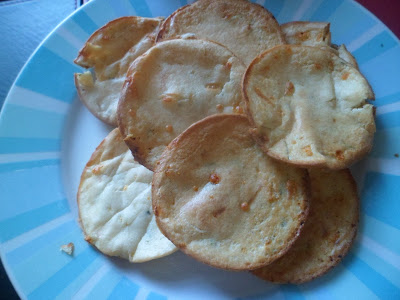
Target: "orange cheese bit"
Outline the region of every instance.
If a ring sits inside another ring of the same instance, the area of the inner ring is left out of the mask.
[[[233,108],[233,113],[239,114],[243,114],[243,112],[244,112],[242,107],[238,106],[237,106]]]
[[[220,178],[216,173],[212,173],[214,174],[211,174],[209,178],[210,182],[214,183],[212,184],[218,184],[220,182]]]
[[[224,106],[221,104],[217,104],[216,106],[217,110],[221,112],[222,110],[223,112]]]
[[[209,83],[205,85],[207,87],[205,88],[212,89],[221,89],[222,87],[223,86],[219,83]]]
[[[304,147],[303,146],[303,150],[307,155],[308,156],[312,156],[313,154],[313,153],[310,146],[309,145]]]
[[[136,115],[136,111],[132,109],[129,109],[128,112],[131,117],[135,117]]]
[[[96,167],[92,169],[92,173],[96,175],[99,175],[101,173],[101,169],[104,167],[101,165],[100,166],[96,166]]]
[[[166,125],[165,128],[166,131],[170,133],[173,132],[173,126],[171,125]]]
[[[249,211],[249,204],[247,202],[243,202],[242,204],[241,202],[240,209],[243,211]]]
[[[295,88],[292,82],[290,81],[289,81],[286,83],[285,92],[284,94],[287,96],[292,96],[294,94],[295,90]]]
[[[344,160],[345,158],[343,152],[344,151],[338,150],[335,152],[335,155],[336,159],[340,160]]]

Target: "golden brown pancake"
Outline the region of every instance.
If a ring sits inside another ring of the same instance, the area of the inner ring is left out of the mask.
[[[271,156],[282,161],[304,167],[323,167],[333,169],[344,169],[367,154],[371,148],[375,129],[373,106],[365,100],[374,98],[373,92],[364,76],[353,66],[347,63],[331,51],[315,47],[295,45],[282,45],[269,50],[260,55],[251,63],[246,72],[243,81],[243,92],[246,102],[247,112],[255,131],[254,135],[266,153]]]
[[[248,64],[260,53],[274,46],[285,43],[284,37],[279,25],[272,14],[263,7],[245,0],[199,0],[192,4],[182,7],[169,16],[165,21],[161,27],[156,42],[168,39],[180,37],[184,35],[191,34],[201,39],[213,40],[224,45],[232,51],[247,64]]]
[[[157,166],[153,177],[152,190],[153,208],[159,228],[169,239],[185,253],[212,266],[232,270],[241,270],[254,269],[268,264],[285,254],[298,236],[308,213],[308,184],[307,171],[278,162],[266,156],[252,138],[250,132],[251,127],[245,115],[214,115],[195,123],[175,139],[171,143],[164,152]]]
[[[339,263],[348,251],[356,235],[359,215],[359,202],[356,184],[349,170],[333,171],[310,170],[311,194],[310,213],[300,236],[291,249],[282,257],[268,266],[253,271],[253,273],[262,279],[278,283],[293,283],[298,284],[306,282],[322,275]]]
[[[156,33],[163,18],[147,18],[131,16],[132,17],[124,17],[113,20],[93,33],[79,53],[75,63],[85,68],[92,68],[92,72],[86,72],[82,74],[75,74],[75,83],[80,99],[91,112],[99,119],[113,126],[117,126],[117,120],[116,113],[118,101],[127,70],[130,64],[138,57],[154,45]]]
[[[241,91],[241,79],[245,69],[243,63],[228,49],[216,43],[197,39],[177,39],[158,43],[141,57],[136,60],[129,69],[118,107],[119,127],[123,137],[138,162],[152,170],[165,147],[178,135],[193,123],[209,115],[221,113],[244,112]]]

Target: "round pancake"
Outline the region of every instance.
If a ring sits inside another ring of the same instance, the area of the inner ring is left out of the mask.
[[[176,247],[158,230],[151,206],[151,188],[152,172],[135,162],[129,150],[123,141],[118,129],[115,129],[106,137],[93,154],[82,173],[78,194],[78,206],[81,225],[85,235],[85,239],[106,255],[117,256],[128,259],[132,262],[141,262],[165,256],[175,251]]]
[[[261,6],[244,0],[231,1],[223,0],[199,0],[192,4],[182,7],[169,16],[160,28],[157,38],[157,42],[168,39],[179,37],[186,34],[194,34],[197,38],[211,40],[215,41],[224,45],[231,50],[240,58],[244,61],[247,66],[258,54],[274,46],[285,43],[283,35],[279,25],[271,13]]]
[[[298,236],[308,213],[308,179],[306,170],[289,166],[274,160],[265,155],[251,137],[248,119],[243,115],[213,115],[194,124],[172,141],[163,154],[154,172],[152,191],[153,207],[160,230],[177,246],[185,253],[203,262],[215,267],[233,270],[246,270],[269,264],[287,251]]]
[[[243,92],[246,102],[247,113],[255,130],[254,135],[267,154],[277,159],[303,167],[322,167],[342,170],[368,153],[371,147],[375,130],[375,125],[372,105],[367,103],[366,99],[374,99],[374,94],[367,81],[357,69],[344,61],[332,52],[321,48],[296,45],[282,45],[265,52],[251,63],[246,72],[243,79]]]
[[[286,42],[290,44],[299,44],[309,46],[314,46],[318,47],[331,45],[331,39],[330,24],[325,22],[315,22],[297,21],[289,22],[281,25],[281,28],[284,34]]]
[[[135,59],[154,45],[156,33],[163,18],[146,18],[131,16],[133,17],[124,17],[113,20],[93,33],[79,53],[75,63],[85,68],[93,68],[93,75],[90,71],[82,74],[75,74],[75,83],[80,99],[95,116],[101,120],[113,126],[117,126],[116,111],[119,97],[128,67]]]
[[[310,213],[300,236],[289,251],[279,259],[267,266],[252,272],[262,279],[278,283],[293,283],[298,284],[306,282],[322,275],[339,263],[341,259],[345,256],[356,236],[359,214],[359,202],[356,184],[349,170],[345,170],[324,172],[320,170],[310,170],[311,194]]]
[[[126,143],[131,150],[137,161],[152,170],[162,152],[169,142],[193,123],[209,115],[220,113],[244,112],[243,108],[244,104],[241,92],[241,79],[245,69],[243,63],[228,49],[216,43],[197,39],[178,39],[158,43],[133,63],[128,72],[119,103],[118,109],[119,127]]]
[[[324,47],[324,49],[330,49],[341,58],[354,66],[358,69],[358,65],[355,59],[345,46],[345,45],[338,46],[331,43],[330,23],[319,22],[294,21],[281,25],[282,30],[285,36],[285,38],[288,44],[295,44],[309,46],[320,47]]]

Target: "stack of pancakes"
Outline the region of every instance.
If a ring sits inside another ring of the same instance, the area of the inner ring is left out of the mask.
[[[360,71],[354,58],[345,47],[331,44],[331,33],[327,22],[292,22],[280,26],[271,13],[261,6],[242,0],[200,0],[176,11],[167,18],[122,17],[107,24],[92,35],[79,53],[75,62],[90,71],[74,76],[80,99],[97,118],[116,127],[97,148],[83,171],[78,196],[80,220],[86,239],[105,254],[119,256],[134,262],[141,262],[167,255],[178,249],[204,263],[228,270],[250,270],[256,275],[266,280],[283,283],[303,283],[321,275],[337,264],[348,251],[357,233],[359,206],[356,184],[347,167],[365,156],[371,150],[375,127],[373,106],[366,101],[374,98],[373,91]]]

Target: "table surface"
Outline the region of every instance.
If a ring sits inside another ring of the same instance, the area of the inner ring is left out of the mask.
[[[51,18],[45,19],[39,17],[42,22],[37,22],[36,29],[29,26],[23,26],[24,19],[21,19],[22,24],[11,33],[15,36],[23,36],[27,34],[25,28],[30,28],[32,32],[36,32],[35,39],[30,41],[29,48],[24,50],[28,53],[32,53],[42,39],[47,35],[56,24],[60,22],[82,3],[87,1],[68,0],[68,1],[63,0],[62,4],[51,9]],[[361,4],[377,16],[399,38],[400,36],[400,23],[398,20],[398,12],[400,12],[400,0],[356,0]],[[49,10],[39,7],[45,1],[50,2],[46,0],[22,1],[14,0],[8,1],[0,0],[0,20],[7,15],[5,9],[9,8],[13,5],[18,5],[19,13],[23,15],[24,10],[29,10],[28,16],[31,13],[32,7],[37,8],[39,12],[49,14]],[[0,107],[6,97],[6,92],[11,86],[11,84],[14,80],[23,64],[29,56],[25,56],[21,62],[14,63],[12,72],[9,72],[8,77],[0,83]],[[0,265],[0,299],[19,299],[11,284],[10,283],[1,263]],[[0,47],[0,67],[5,64],[9,53],[7,53],[11,47]],[[55,0],[52,0],[50,5],[54,6]]]

